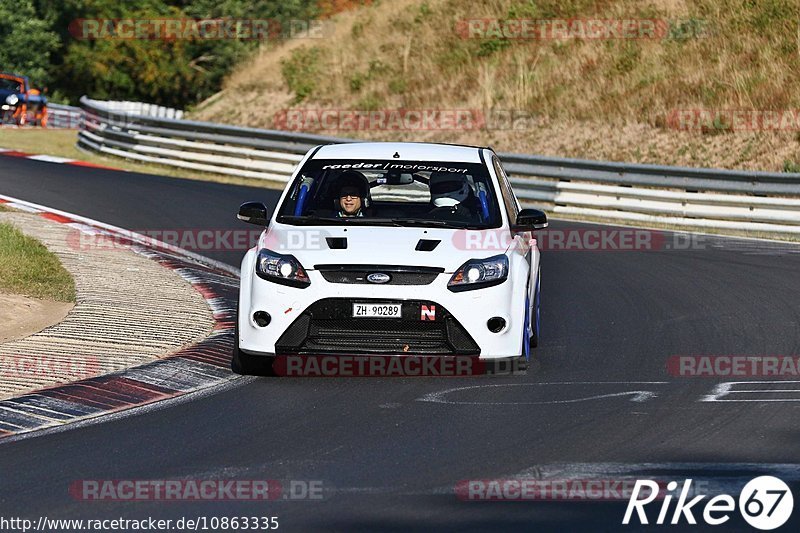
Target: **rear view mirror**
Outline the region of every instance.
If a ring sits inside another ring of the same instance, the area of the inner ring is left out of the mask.
[[[268,212],[266,207],[263,203],[257,202],[247,202],[240,206],[237,217],[238,219],[248,223],[262,226],[266,226],[268,223]]]
[[[385,183],[388,185],[408,185],[414,183],[414,178],[412,174],[404,173],[388,173],[385,179]]]
[[[546,214],[542,211],[535,209],[522,209],[518,214],[514,230],[520,231],[530,231],[547,228],[548,224]]]

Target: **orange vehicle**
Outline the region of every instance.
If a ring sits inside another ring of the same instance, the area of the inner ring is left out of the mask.
[[[40,90],[31,88],[29,80],[26,76],[0,72],[0,109],[2,113],[2,124],[11,123],[21,126],[29,124],[45,127],[47,122],[47,100]]]

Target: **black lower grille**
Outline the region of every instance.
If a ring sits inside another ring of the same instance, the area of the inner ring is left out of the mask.
[[[336,353],[359,354],[457,355],[478,355],[480,350],[469,334],[448,311],[436,303],[417,301],[402,301],[402,318],[352,318],[352,303],[369,302],[369,299],[324,299],[312,305],[285,331],[276,344],[277,352],[283,354],[317,354]],[[432,320],[429,313],[422,321],[422,305],[428,309],[435,308],[435,315]],[[392,303],[381,299],[380,303]]]

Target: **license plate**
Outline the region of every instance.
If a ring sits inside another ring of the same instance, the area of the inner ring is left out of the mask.
[[[353,317],[357,317],[361,318],[365,317],[372,318],[401,318],[402,314],[401,308],[401,304],[361,303],[353,303]]]

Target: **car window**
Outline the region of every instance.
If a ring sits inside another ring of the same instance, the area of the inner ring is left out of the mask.
[[[21,84],[17,81],[12,79],[6,78],[0,78],[0,90],[10,91],[17,92],[21,92]]]
[[[288,223],[307,224],[313,222],[312,218],[359,218],[352,223],[383,225],[404,225],[482,229],[501,226],[499,201],[491,184],[491,177],[485,165],[478,163],[383,160],[323,160],[308,161],[301,170],[278,211],[278,221]],[[342,207],[340,192],[344,181],[348,181],[352,188],[364,182],[365,195],[363,205],[353,214]]]
[[[497,157],[493,155],[493,165],[498,178],[502,197],[508,214],[510,224],[512,225],[516,223],[517,216],[519,212],[519,205],[511,188],[510,181],[508,178],[502,165]]]

